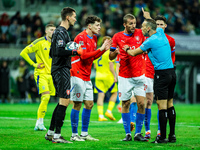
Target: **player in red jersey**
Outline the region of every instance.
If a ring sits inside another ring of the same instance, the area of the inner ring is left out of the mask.
[[[141,131],[143,124],[145,111],[144,106],[145,93],[144,88],[145,78],[144,73],[145,75],[145,61],[143,55],[143,54],[133,57],[129,55],[122,49],[125,45],[130,45],[128,46],[132,49],[136,49],[137,48],[143,43],[144,39],[141,29],[136,29],[136,19],[132,14],[128,14],[124,16],[123,20],[123,24],[125,28],[124,31],[119,32],[114,35],[112,39],[113,39],[113,43],[111,48],[110,57],[111,60],[115,58],[118,54],[118,50],[117,52],[116,48],[118,46],[120,50],[119,58],[120,56],[120,64],[118,80],[119,85],[118,83],[119,97],[121,101],[122,99],[122,116],[124,128],[126,133],[126,137],[122,140],[125,141],[130,141],[132,140],[130,128],[130,115],[129,111],[130,101],[132,94],[132,90],[137,100],[138,110],[136,116],[136,127],[134,139],[136,141],[149,141],[141,135]]]
[[[86,23],[87,29],[77,35],[74,41],[79,44],[80,44],[83,50],[82,55],[80,56],[76,56],[72,58],[71,81],[71,91],[70,98],[73,102],[73,107],[71,113],[71,119],[72,133],[71,140],[74,141],[83,141],[88,140],[97,141],[99,140],[92,137],[92,136],[88,134],[88,129],[91,111],[91,110],[93,106],[93,89],[92,84],[90,80],[91,68],[94,60],[100,57],[105,51],[110,49],[112,42],[112,40],[106,40],[101,47],[97,51],[97,38],[95,34],[98,34],[101,28],[100,26],[101,20],[99,17],[91,15],[92,16],[88,16],[86,20]],[[84,104],[84,106],[82,114],[82,131],[80,137],[78,134],[78,130],[79,112],[82,105],[82,101]]]
[[[176,142],[175,131],[175,126],[176,114],[175,109],[173,103],[173,98],[168,101],[167,100],[167,104],[168,108],[167,108],[169,123],[170,127],[170,131],[168,141],[171,142]],[[174,69],[175,67],[175,42],[174,38],[173,38],[165,33],[166,36],[169,42],[171,49],[171,53],[172,61],[174,65]],[[157,26],[158,27],[162,28],[165,32],[165,29],[167,26],[166,18],[164,16],[160,15],[157,15],[155,19]],[[159,117],[159,110],[157,115],[158,123],[158,129],[157,136],[161,135],[160,134],[160,130]]]

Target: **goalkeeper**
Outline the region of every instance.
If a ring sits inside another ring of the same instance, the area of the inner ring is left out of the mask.
[[[50,97],[55,95],[55,90],[51,74],[51,66],[52,60],[49,56],[50,47],[51,45],[51,41],[52,35],[56,27],[52,24],[47,24],[45,30],[46,35],[45,36],[35,40],[29,45],[24,48],[20,54],[27,62],[35,68],[34,72],[34,76],[38,90],[38,94],[41,94],[41,102],[38,109],[37,114],[37,119],[36,124],[34,130],[39,131],[46,130],[43,120],[46,112],[47,112],[47,107]],[[30,54],[31,53],[35,53],[36,61],[36,63],[31,60],[28,54]]]

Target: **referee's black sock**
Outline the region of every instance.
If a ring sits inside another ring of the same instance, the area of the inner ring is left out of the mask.
[[[59,103],[58,103],[54,110],[52,115],[51,122],[49,129],[52,131],[54,131],[55,127],[55,119],[57,108],[58,110]]]
[[[174,135],[175,133],[175,126],[176,118],[176,114],[174,106],[171,107],[167,109],[169,122],[170,130],[170,135]]]
[[[66,112],[66,108],[68,107],[62,105],[58,105],[58,108],[56,112],[55,124],[56,128],[55,132],[56,134],[60,134],[61,132],[61,128],[63,125],[65,117]]]
[[[159,115],[160,129],[161,136],[160,139],[165,139],[166,137],[166,132],[167,118],[167,110],[163,109],[161,110],[159,110]]]

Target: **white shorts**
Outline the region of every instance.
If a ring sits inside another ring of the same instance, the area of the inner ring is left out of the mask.
[[[153,93],[154,92],[153,87],[153,85],[154,79],[146,77],[145,76],[146,80],[145,87],[145,92],[148,93]]]
[[[118,76],[118,87],[119,95],[119,99],[123,101],[129,100],[133,95],[132,92],[133,92],[135,96],[140,96],[147,97],[144,95],[146,95],[144,87],[145,85],[145,76],[143,75],[139,77],[127,78],[125,78]]]
[[[84,81],[81,79],[77,77],[72,76],[71,79],[71,88],[70,93],[71,91],[70,96],[70,100],[75,101],[83,102],[83,100],[86,100],[93,101],[93,91],[92,82],[90,81]]]

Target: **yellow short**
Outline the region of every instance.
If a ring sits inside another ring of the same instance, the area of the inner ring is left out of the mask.
[[[101,92],[106,93],[108,91],[111,93],[117,92],[118,90],[117,83],[115,83],[109,80],[95,80],[94,93],[100,93]]]
[[[55,96],[55,88],[53,83],[52,76],[47,74],[41,74],[37,75],[39,74],[34,74],[34,76],[38,90],[38,93],[41,94],[41,93],[49,91],[51,96]]]

